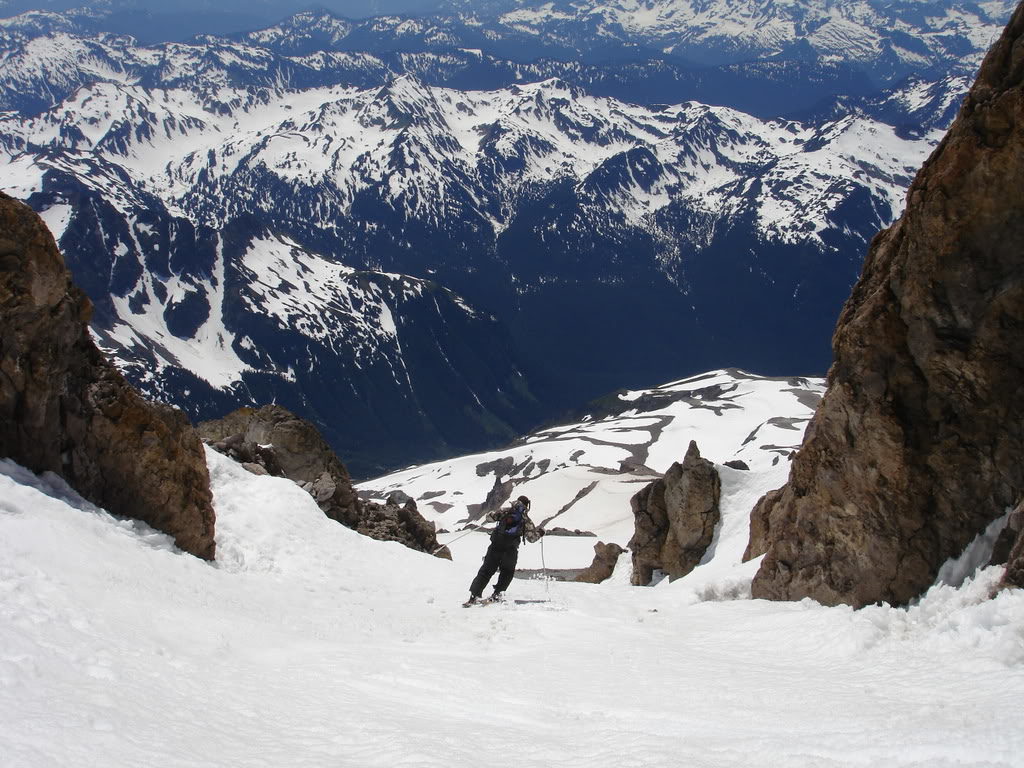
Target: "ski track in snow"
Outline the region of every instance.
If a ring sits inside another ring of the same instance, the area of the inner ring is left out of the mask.
[[[175,550],[168,538],[137,523],[120,521],[84,502],[52,475],[38,478],[9,461],[0,461],[0,754],[5,768],[76,766],[424,766],[661,766],[1020,766],[1024,748],[1017,707],[1024,691],[1024,591],[1010,591],[985,599],[1002,569],[986,569],[961,588],[935,587],[915,608],[824,608],[810,601],[783,604],[749,600],[703,601],[688,579],[652,588],[625,587],[621,572],[603,586],[516,581],[515,596],[550,599],[548,604],[460,608],[477,561],[448,562],[359,536],[324,517],[310,497],[287,480],[255,476],[213,452],[208,453],[218,518],[218,559],[211,565]]]

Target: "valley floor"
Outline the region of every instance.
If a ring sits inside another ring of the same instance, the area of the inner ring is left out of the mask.
[[[936,587],[913,608],[824,608],[812,602],[702,601],[699,596],[723,593],[678,582],[644,589],[617,583],[598,586],[516,581],[514,596],[549,600],[536,604],[460,608],[478,561],[466,558],[451,563],[363,538],[323,517],[308,495],[287,481],[253,476],[214,453],[209,455],[218,519],[218,560],[211,565],[177,551],[166,537],[94,509],[53,478],[37,478],[9,461],[0,462],[0,760],[5,768],[156,766],[617,766],[1023,766],[1024,750],[1019,704],[1024,696],[1024,591],[1010,591],[985,599],[1000,570],[986,569],[961,588]]]

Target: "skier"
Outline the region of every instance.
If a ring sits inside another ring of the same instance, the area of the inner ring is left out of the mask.
[[[514,575],[520,542],[525,539],[531,543],[538,541],[544,534],[543,529],[538,529],[529,517],[530,501],[526,496],[520,496],[506,509],[489,513],[487,518],[498,522],[491,534],[491,541],[479,570],[470,587],[470,598],[465,605],[470,605],[480,600],[484,588],[496,571],[500,570],[498,579],[494,587],[494,591],[489,600],[501,600]]]

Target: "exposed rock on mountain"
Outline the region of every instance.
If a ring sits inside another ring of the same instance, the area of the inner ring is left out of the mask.
[[[362,506],[354,490],[347,470],[323,439],[314,425],[277,405],[270,405],[257,409],[241,408],[221,419],[202,422],[197,427],[200,434],[215,449],[245,464],[259,463],[267,473],[290,478],[313,495],[329,517],[350,527],[356,527],[362,515]]]
[[[994,543],[990,565],[1001,565],[1006,566],[1003,582],[1004,586],[1024,588],[1024,502],[1022,500],[1008,517],[1006,524]]]
[[[451,560],[452,556],[448,547],[440,545],[436,538],[436,525],[426,520],[419,511],[416,502],[409,498],[400,499],[393,496],[383,505],[370,501],[364,504],[364,515],[355,529],[359,532],[378,540],[387,541],[396,541],[410,548],[428,553],[443,559]]]
[[[1006,566],[1010,562],[1013,549],[1024,528],[1024,502],[1021,502],[1008,517],[1005,525],[999,533],[994,542],[989,564]]]
[[[96,348],[87,329],[93,305],[72,282],[61,255],[43,221],[26,206],[0,193],[0,423],[0,456],[8,457],[36,472],[51,471],[60,475],[85,498],[117,515],[138,519],[174,537],[178,547],[208,560],[214,557],[214,514],[205,458],[200,440],[180,410],[145,402]]]
[[[595,584],[601,583],[609,578],[613,573],[619,558],[625,551],[622,547],[614,543],[597,542],[594,546],[595,555],[592,564],[575,577],[574,581]]]
[[[750,515],[750,534],[748,544],[743,557],[744,562],[765,553],[768,549],[769,539],[770,513],[781,497],[784,489],[776,489],[765,494],[756,504]]]
[[[636,585],[650,584],[655,569],[662,571],[672,579],[684,576],[697,566],[711,542],[719,519],[720,477],[712,462],[701,458],[696,442],[691,441],[682,465],[675,462],[662,479],[656,480],[632,497],[631,504],[635,520],[635,533],[629,545],[633,559],[632,582]]]
[[[1018,534],[1016,544],[1011,552],[1003,583],[1009,587],[1024,588],[1024,531]]]
[[[495,480],[495,484],[488,493],[484,502],[480,507],[479,514],[484,515],[499,510],[506,501],[511,497],[514,486],[513,481],[509,479],[502,481],[499,475]]]
[[[419,513],[413,500],[395,491],[384,504],[360,501],[353,487],[349,473],[313,424],[276,405],[269,405],[258,409],[241,408],[221,419],[203,422],[198,427],[200,434],[214,449],[231,457],[256,473],[285,477],[295,482],[312,495],[328,517],[363,534],[379,540],[397,541],[413,549],[433,553],[439,548],[433,523],[427,522]],[[444,557],[448,551],[442,549],[438,554]]]
[[[1024,342],[1024,186],[1024,6],[1020,6],[985,61],[953,127],[910,187],[905,216],[873,241],[862,275],[843,311],[833,339],[835,357],[825,397],[810,426],[785,488],[765,504],[767,553],[753,584],[753,596],[776,599],[812,598],[830,604],[906,603],[932,584],[943,561],[959,555],[975,536],[1017,503],[1024,492]]]

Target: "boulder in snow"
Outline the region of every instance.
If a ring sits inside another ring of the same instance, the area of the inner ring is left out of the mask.
[[[655,569],[661,570],[673,579],[686,575],[698,565],[712,540],[715,528],[720,518],[719,504],[721,484],[719,475],[711,461],[701,458],[696,442],[691,441],[683,462],[673,464],[663,478],[652,482],[631,498],[635,522],[635,532],[629,546],[633,554],[633,584],[646,585],[650,583]]]
[[[595,556],[592,564],[573,579],[574,581],[595,584],[601,583],[611,577],[619,558],[625,551],[619,544],[599,542],[594,545]]]

